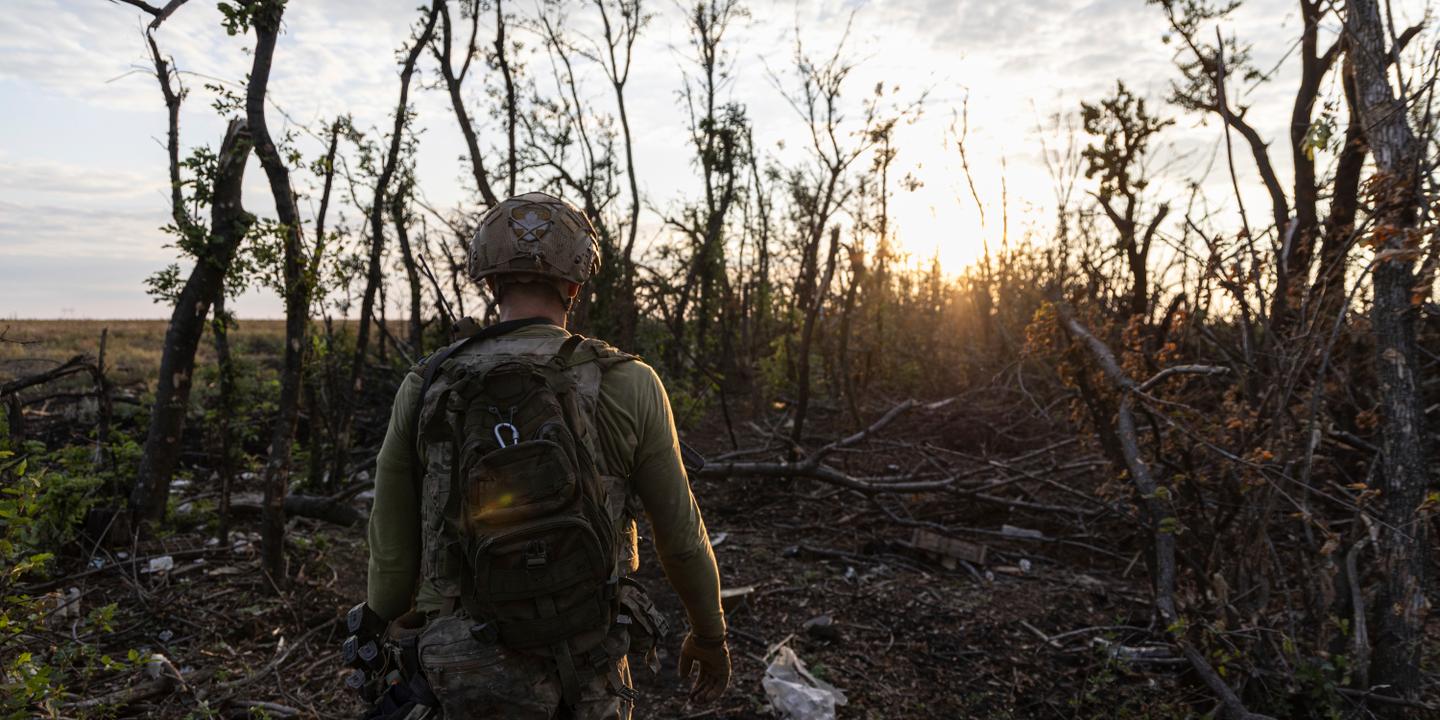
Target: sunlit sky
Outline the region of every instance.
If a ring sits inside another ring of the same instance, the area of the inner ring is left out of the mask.
[[[1142,0],[1040,0],[1016,2],[914,0],[907,2],[752,2],[750,16],[735,23],[730,36],[735,77],[726,94],[747,106],[760,147],[780,159],[794,159],[803,125],[770,78],[786,82],[796,32],[817,55],[831,51],[854,13],[848,52],[859,65],[847,87],[851,121],[859,117],[859,101],[879,82],[899,86],[902,100],[929,93],[921,118],[898,133],[894,179],[911,174],[923,184],[911,193],[898,188],[892,206],[901,247],[918,258],[937,253],[945,267],[959,269],[1000,236],[1002,177],[1007,191],[1011,238],[1046,224],[1054,209],[1054,186],[1041,159],[1041,138],[1054,146],[1066,137],[1046,129],[1054,112],[1075,112],[1081,100],[1099,98],[1120,79],[1160,107],[1175,72],[1162,13]],[[142,279],[177,258],[161,230],[168,213],[163,104],[147,65],[140,11],[102,0],[8,0],[0,19],[0,221],[0,317],[164,317],[169,311],[146,296]],[[407,36],[417,0],[291,0],[275,61],[270,97],[293,121],[315,127],[338,113],[351,112],[360,128],[388,126],[397,91],[395,50]],[[697,193],[678,92],[688,62],[684,18],[677,3],[656,1],[636,57],[628,98],[636,135],[639,185],[647,203],[661,210]],[[226,36],[214,1],[196,0],[178,11],[157,34],[162,50],[173,56],[191,92],[181,120],[184,147],[218,144],[225,123],[211,108],[205,82],[240,83],[249,69],[251,38]],[[1222,28],[1256,42],[1256,65],[1281,65],[1274,81],[1245,97],[1281,168],[1289,164],[1283,136],[1295,75],[1289,40],[1267,46],[1266,37],[1296,38],[1299,23],[1294,0],[1250,0]],[[463,144],[444,91],[429,88],[414,96],[422,130],[418,167],[421,189],[432,204],[446,208],[465,202]],[[1167,134],[1164,153],[1183,169],[1204,167],[1222,138],[1218,125],[1164,105],[1162,112],[1180,120]],[[986,214],[983,226],[946,132],[968,97],[969,161]],[[245,205],[261,215],[273,209],[257,164],[248,172]],[[257,291],[237,303],[241,316],[279,316],[280,301]],[[1423,1],[1396,3],[1397,19],[1421,18]],[[608,87],[596,81],[591,99],[611,108]],[[428,55],[420,66],[425,83],[436,77]],[[647,240],[659,230],[652,211],[645,218]],[[299,148],[317,155],[320,143],[306,139]],[[472,109],[482,102],[478,86],[471,89]],[[1254,172],[1242,162],[1242,181]]]

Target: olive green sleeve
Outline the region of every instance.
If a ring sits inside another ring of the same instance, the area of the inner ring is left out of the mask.
[[[717,564],[701,514],[683,467],[670,404],[663,385],[652,369],[640,363],[632,363],[644,371],[637,374],[636,445],[630,480],[645,509],[654,533],[655,544],[665,575],[685,606],[690,625],[698,636],[710,638],[723,636],[726,627],[720,600],[720,579]]]
[[[415,436],[417,405],[422,379],[414,372],[407,375],[396,394],[387,432],[376,462],[374,497],[368,528],[369,559],[367,585],[367,601],[373,610],[388,621],[409,611],[418,580],[421,548],[419,494],[414,486],[413,469],[418,463]]]

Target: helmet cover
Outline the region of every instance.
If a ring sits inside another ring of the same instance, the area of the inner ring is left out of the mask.
[[[504,200],[489,210],[481,219],[469,246],[468,273],[476,281],[493,275],[510,274],[537,275],[584,285],[600,268],[599,246],[594,228],[584,214],[568,202],[542,192],[531,192]]]

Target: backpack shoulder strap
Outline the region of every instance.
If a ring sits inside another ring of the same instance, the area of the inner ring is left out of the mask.
[[[414,447],[418,459],[421,446],[420,420],[423,410],[425,399],[442,365],[456,352],[482,335],[476,334],[462,339],[439,350],[418,362],[415,370],[419,372],[422,378],[421,388],[414,407],[415,428]],[[421,463],[417,462],[412,465],[412,478],[415,492],[420,494],[424,471]]]
[[[560,357],[565,367],[572,367],[593,362],[598,364],[602,372],[615,364],[639,359],[639,357],[622,351],[601,340],[587,338],[573,333],[556,356]]]
[[[424,399],[432,385],[442,365],[456,352],[481,336],[477,334],[463,339],[442,348],[420,362],[416,369],[421,372],[422,384],[415,409],[417,420],[423,407]]]

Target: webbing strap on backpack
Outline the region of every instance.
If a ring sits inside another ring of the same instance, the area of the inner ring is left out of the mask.
[[[502,322],[488,326],[469,336],[438,350],[423,360],[422,384],[415,406],[415,416],[417,423],[421,415],[425,398],[444,363],[455,353],[473,341],[497,337],[531,325],[544,324],[551,324],[551,319],[540,317],[522,319]],[[420,491],[423,469],[418,463],[412,466],[412,474],[416,493]],[[420,434],[416,432],[416,447],[420,446]]]

